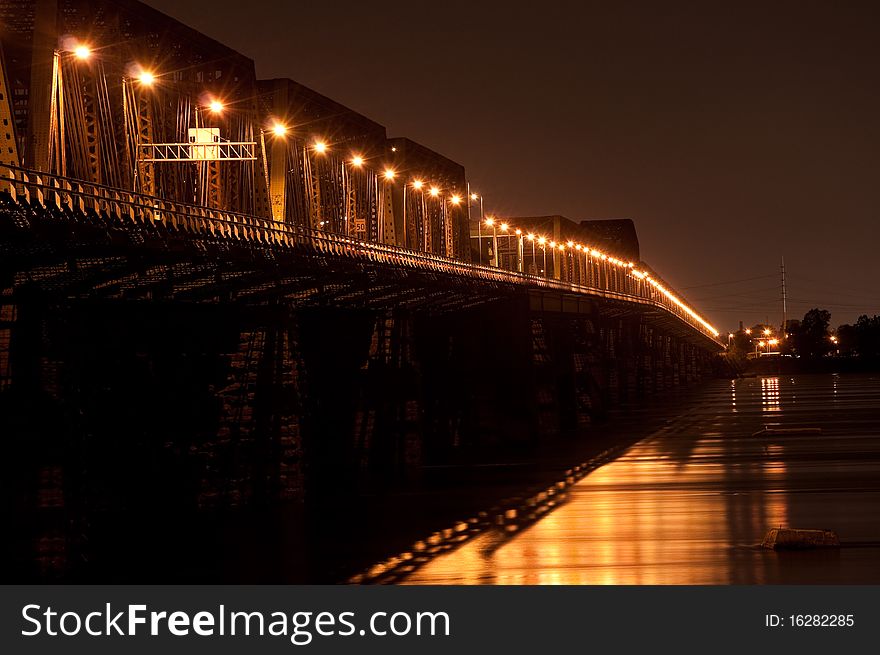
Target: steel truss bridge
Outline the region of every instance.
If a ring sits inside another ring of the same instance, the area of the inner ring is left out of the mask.
[[[591,286],[460,262],[450,258],[243,214],[195,206],[0,164],[0,190],[3,270],[9,276],[67,294],[100,298],[164,297],[197,301],[224,300],[247,303],[285,300],[297,305],[430,307],[436,310],[460,309],[516,293],[528,293],[533,308],[579,312],[579,303],[600,300],[615,308],[614,314],[637,313],[711,350],[719,347],[715,334],[679,305],[628,270],[624,276],[612,274],[613,263],[596,259],[597,273],[590,278],[604,284]]]
[[[93,3],[37,3],[32,22],[15,3],[0,2],[16,31],[13,83],[0,65],[0,123],[16,126],[13,98],[29,98],[26,134],[0,130],[0,404],[8,429],[6,478],[17,480],[16,508],[29,524],[14,536],[32,580],[66,576],[109,554],[144,562],[158,552],[145,546],[139,560],[94,528],[93,519],[135,507],[157,508],[163,519],[183,507],[203,509],[264,505],[268,501],[333,497],[362,478],[398,481],[420,466],[509,443],[537,443],[545,434],[576,433],[614,406],[701,379],[722,347],[716,331],[643,262],[628,262],[590,250],[567,251],[552,278],[471,263],[470,195],[463,167],[407,139],[386,139],[385,128],[287,80],[257,81],[252,61],[130,0],[109,2],[95,45],[118,44],[86,60],[32,34],[85,33]],[[267,118],[286,115],[312,117],[338,140],[322,152],[311,133],[272,137]],[[158,51],[171,57],[153,86],[133,80],[129,61],[152,61]],[[203,106],[206,90],[222,95],[236,110],[212,119]],[[188,132],[211,129],[216,120],[224,131],[210,142]],[[23,93],[22,75],[31,70],[30,94]]]

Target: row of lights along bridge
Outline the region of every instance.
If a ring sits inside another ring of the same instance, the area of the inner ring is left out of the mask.
[[[540,248],[543,262],[540,272],[543,277],[549,277],[547,262],[547,252],[559,254],[570,258],[569,281],[590,284],[589,272],[593,265],[612,266],[621,271],[632,276],[636,284],[647,283],[670,300],[717,337],[718,332],[692,309],[647,272],[636,270],[634,262],[625,262],[589,246],[574,242],[558,243],[542,235],[529,233],[491,216],[483,216],[483,199],[481,195],[468,191],[469,198],[473,201],[479,201],[480,215],[478,221],[479,262],[482,266],[483,225],[492,229],[492,249],[488,264],[501,268],[498,245],[499,230],[508,241],[508,251],[512,250],[510,240],[515,236],[517,240],[515,267],[512,261],[509,268],[524,274],[524,256],[527,244],[531,246],[531,273],[537,273],[537,249]],[[423,180],[413,179],[403,185],[405,207],[407,189],[422,193],[426,192],[433,198],[446,200],[454,206],[460,206],[465,198],[454,192],[445,199],[439,187],[426,184]],[[152,71],[141,69],[135,77],[142,86],[150,87],[157,83],[159,77]],[[88,60],[92,55],[92,49],[84,44],[77,44],[70,50],[78,60]],[[283,138],[288,134],[290,127],[276,120],[269,128],[274,137]],[[225,106],[221,99],[213,98],[204,105],[212,114],[219,115],[224,112]],[[331,148],[324,140],[315,139],[311,149],[318,154],[326,154]],[[365,165],[365,157],[354,153],[347,162],[358,169]],[[385,182],[393,183],[398,175],[393,168],[385,167],[382,176]]]
[[[482,265],[482,238],[481,227],[483,223],[493,231],[493,245],[489,263],[497,267],[501,266],[497,245],[498,229],[510,238],[514,234],[520,242],[518,250],[516,269],[523,273],[523,237],[532,245],[532,262],[536,261],[536,243],[542,252],[543,259],[542,274],[547,272],[546,257],[547,248],[565,251],[566,244],[558,244],[546,237],[529,233],[524,235],[522,229],[510,227],[507,222],[499,222],[493,217],[483,218],[482,197],[476,193],[469,193],[471,201],[480,201],[480,218],[478,222],[478,236],[480,248],[480,261]],[[415,191],[427,191],[432,198],[441,197],[441,190],[436,186],[427,186],[423,180],[413,179],[405,186]],[[567,244],[570,250],[581,251],[585,254],[615,263],[620,261],[569,240]],[[149,87],[156,83],[158,77],[151,71],[141,70],[136,78],[141,85]],[[92,55],[92,50],[83,43],[74,47],[73,53],[79,60],[88,60]],[[205,105],[210,112],[218,115],[223,113],[225,106],[221,100],[213,98]],[[277,137],[283,137],[287,135],[289,128],[276,120],[270,127],[272,133]],[[324,154],[330,150],[330,146],[323,140],[317,138],[311,146],[315,153]],[[365,157],[354,153],[348,162],[353,166],[360,168],[365,164]],[[386,167],[382,174],[383,179],[389,182],[395,180],[397,173],[391,168]],[[461,195],[453,193],[447,198],[452,205],[459,206],[463,201]],[[628,263],[630,269],[635,265]]]
[[[143,86],[151,88],[157,81],[157,74],[147,70],[140,70],[134,78]],[[427,187],[422,180],[413,180],[410,185],[415,190],[422,190],[426,188],[431,197],[437,198],[441,197],[441,190],[436,186]],[[90,59],[92,55],[92,49],[85,45],[81,44],[74,47],[72,52],[76,58],[84,61]],[[226,108],[224,103],[216,98],[212,98],[205,106],[212,114],[219,115],[223,113]],[[285,137],[288,133],[290,127],[280,122],[274,121],[269,128],[272,134],[277,137]],[[325,154],[330,150],[330,146],[324,141],[320,139],[315,139],[312,146],[313,151],[319,154]],[[363,166],[366,162],[365,158],[358,154],[353,154],[348,162],[353,166],[359,168]],[[382,176],[385,181],[392,181],[397,177],[397,173],[391,168],[385,167]],[[458,194],[451,194],[448,199],[450,203],[457,206],[461,204],[464,199]],[[475,202],[479,198],[478,194],[473,193],[469,195]]]

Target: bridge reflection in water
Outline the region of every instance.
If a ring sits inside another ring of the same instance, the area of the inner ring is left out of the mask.
[[[692,410],[627,451],[622,457],[589,475],[571,489],[568,503],[511,540],[489,533],[417,570],[406,582],[412,584],[660,584],[880,583],[880,494],[880,377],[834,375],[747,379],[710,386]],[[779,526],[837,529],[843,543],[841,550],[778,553],[757,547],[767,529]],[[822,434],[752,436],[764,426],[821,427]]]

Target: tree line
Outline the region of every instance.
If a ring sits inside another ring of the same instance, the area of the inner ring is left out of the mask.
[[[730,334],[728,340],[728,355],[738,359],[744,359],[768,353],[776,353],[797,358],[816,359],[832,356],[850,358],[880,359],[880,316],[861,315],[854,324],[839,325],[835,331],[831,329],[831,313],[824,309],[815,308],[807,311],[803,318],[787,321],[783,332],[776,326],[760,324]]]

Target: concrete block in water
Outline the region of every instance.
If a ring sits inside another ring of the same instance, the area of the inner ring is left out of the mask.
[[[777,550],[795,550],[834,547],[840,547],[840,541],[838,535],[833,530],[822,530],[779,528],[773,528],[766,534],[762,543],[762,547]]]

